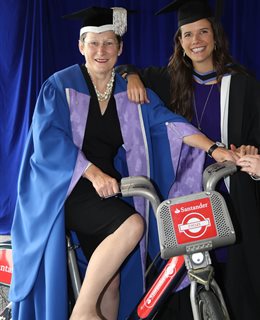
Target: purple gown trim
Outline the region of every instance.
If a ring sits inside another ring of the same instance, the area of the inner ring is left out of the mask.
[[[78,155],[75,167],[71,181],[68,191],[67,196],[69,195],[82,175],[87,166],[89,162],[85,157],[82,151],[81,152],[83,142],[86,123],[87,118],[89,109],[90,96],[78,92],[72,89],[67,89],[69,93],[69,98],[70,115],[72,130],[73,141],[79,149]]]
[[[198,163],[203,164],[204,153],[197,149],[192,149],[192,161],[187,162],[185,155],[189,151],[190,156],[191,149],[182,142],[184,136],[201,133],[197,129],[186,123],[176,122],[174,123],[166,123],[172,161],[173,166],[178,174],[174,183],[173,183],[169,193],[169,198],[184,195],[193,192],[200,191],[201,169]],[[145,134],[145,129],[143,125],[140,109],[137,105],[129,101],[126,92],[122,92],[115,95],[116,105],[123,138],[129,175],[134,176],[140,175],[150,177],[150,169],[147,145]],[[90,97],[85,94],[77,92],[69,88],[71,119],[72,130],[74,143],[81,149],[84,137],[85,126],[88,114]],[[83,153],[79,152],[77,161],[69,189],[71,191],[84,171],[89,161],[84,157]],[[142,214],[145,220],[148,221],[147,201],[143,198],[139,197],[134,197],[134,202],[136,211]],[[140,242],[140,247],[143,275],[145,272],[146,251],[147,246],[145,234]],[[193,175],[185,174],[184,165],[193,171]],[[187,285],[187,278],[181,285],[182,288]],[[181,152],[185,157],[180,157]],[[183,180],[187,182],[184,185]]]

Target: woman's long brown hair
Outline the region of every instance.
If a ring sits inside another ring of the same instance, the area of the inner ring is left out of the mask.
[[[183,55],[183,50],[180,42],[181,30],[179,27],[174,37],[174,52],[169,61],[168,68],[171,79],[171,109],[176,113],[180,114],[190,120],[192,119],[193,113],[193,67],[191,59],[185,55]],[[229,52],[228,45],[228,41],[226,37],[222,26],[212,18],[208,18],[213,30],[215,44],[215,48],[213,52],[213,65],[217,75],[217,81],[220,82],[223,75],[227,73],[231,73],[240,71],[245,73],[245,69],[234,62],[232,57]]]

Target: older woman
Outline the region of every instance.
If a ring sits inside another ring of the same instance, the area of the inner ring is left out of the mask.
[[[130,102],[127,97],[125,80],[114,73],[114,66],[122,50],[122,37],[126,28],[126,11],[121,8],[110,9],[94,7],[72,14],[70,18],[80,18],[84,21],[80,32],[79,49],[86,61],[82,66],[75,65],[54,74],[43,85],[37,103],[20,173],[18,199],[12,231],[14,270],[10,297],[13,302],[13,319],[67,319],[65,227],[76,232],[88,264],[81,291],[70,318],[78,320],[117,319],[119,302],[119,272],[129,269],[125,273],[129,279],[126,287],[122,281],[121,286],[127,294],[126,310],[118,318],[124,319],[142,295],[144,278],[146,239],[152,242],[151,249],[159,250],[156,232],[151,224],[146,229],[148,236],[142,238],[148,217],[146,201],[139,198],[128,204],[119,198],[110,197],[118,193],[118,182],[123,175],[141,175],[151,177],[165,199],[170,195],[199,191],[201,186],[201,173],[204,155],[199,149],[182,146],[183,142],[206,151],[214,144],[181,117],[174,114],[164,107],[158,97],[149,90],[148,94],[151,104],[141,106]],[[217,148],[211,152],[216,160],[235,159],[232,153],[223,148]],[[122,270],[122,264],[132,251],[131,257]],[[189,184],[181,184],[189,176]],[[176,175],[179,175],[178,183],[174,183]],[[140,249],[135,248],[141,239]]]

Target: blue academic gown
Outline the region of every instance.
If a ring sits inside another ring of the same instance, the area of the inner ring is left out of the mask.
[[[22,162],[18,185],[18,195],[12,230],[13,262],[14,266],[10,294],[10,299],[13,303],[13,320],[63,320],[68,319],[67,279],[64,204],[66,199],[89,163],[81,151],[88,112],[90,98],[87,86],[79,66],[75,65],[56,73],[43,84],[37,102]],[[141,175],[150,177],[159,191],[162,199],[201,191],[201,177],[204,159],[204,153],[197,149],[188,147],[182,143],[182,137],[199,132],[181,117],[171,113],[154,93],[148,90],[149,104],[137,105],[127,100],[126,83],[120,76],[116,75],[114,95],[124,143],[115,159],[115,165],[122,175]],[[146,255],[148,250],[152,258],[159,250],[156,222],[146,201],[140,197],[133,200],[136,209],[149,223],[149,227],[139,246],[131,255],[122,268],[121,279],[119,320],[125,319],[142,295],[144,290],[144,276]]]

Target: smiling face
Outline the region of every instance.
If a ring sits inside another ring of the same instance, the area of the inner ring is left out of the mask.
[[[212,56],[215,44],[214,43],[214,36],[211,24],[207,19],[202,19],[195,22],[184,25],[181,28],[181,36],[179,39],[182,47],[186,55],[192,60],[193,68],[200,72],[205,72],[213,69],[213,58]]]
[[[103,74],[104,75],[111,73],[112,70],[117,61],[117,57],[121,54],[122,50],[122,42],[120,45],[117,38],[113,31],[105,31],[107,32],[98,33],[88,32],[85,37],[83,41],[79,40],[79,49],[81,53],[85,56],[86,61],[86,65],[91,75],[96,76]]]

